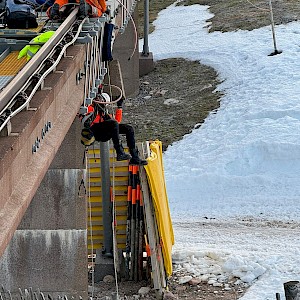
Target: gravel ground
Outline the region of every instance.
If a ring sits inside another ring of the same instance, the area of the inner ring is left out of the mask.
[[[170,144],[180,139],[186,134],[190,133],[193,128],[200,126],[209,113],[215,111],[219,106],[219,102],[220,94],[214,91],[216,87],[219,83],[216,72],[211,68],[192,61],[186,61],[183,59],[170,59],[158,61],[153,72],[141,78],[140,83],[140,92],[138,97],[133,99],[129,99],[125,102],[124,115],[124,121],[132,124],[135,128],[137,140],[141,141],[158,139],[162,141],[164,149]]]

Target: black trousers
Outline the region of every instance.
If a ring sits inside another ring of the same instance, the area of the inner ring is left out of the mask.
[[[90,128],[93,133],[96,140],[101,142],[105,142],[111,139],[112,139],[115,150],[119,150],[120,144],[119,138],[119,134],[125,134],[126,136],[127,146],[131,149],[135,149],[135,143],[134,130],[132,126],[128,124],[124,124],[120,123],[120,125],[116,120],[112,119],[110,119],[100,123],[96,123]]]

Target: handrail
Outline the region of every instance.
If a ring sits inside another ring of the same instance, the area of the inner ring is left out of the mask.
[[[78,8],[75,8],[62,24],[56,31],[52,38],[46,42],[44,47],[34,55],[34,56],[24,67],[12,80],[3,90],[0,94],[0,115],[6,110],[13,96],[15,96],[16,92],[19,91],[29,78],[39,66],[42,62],[52,50],[53,47],[59,42],[62,37],[69,29],[76,20],[76,16],[78,12]]]

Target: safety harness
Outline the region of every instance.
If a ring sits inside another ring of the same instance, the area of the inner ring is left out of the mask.
[[[94,110],[91,112],[82,117],[81,121],[84,127],[81,132],[81,142],[84,146],[88,146],[92,145],[95,141],[95,138],[93,133],[90,128],[98,115],[100,118],[100,123],[103,119],[103,121],[111,119],[111,117],[108,112],[106,107],[105,104],[101,104],[94,102],[93,104]]]

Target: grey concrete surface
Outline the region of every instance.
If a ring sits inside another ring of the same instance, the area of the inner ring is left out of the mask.
[[[24,289],[29,287],[53,294],[74,295],[86,296],[88,283],[87,262],[87,215],[85,194],[83,190],[78,190],[81,180],[85,174],[84,170],[72,169],[49,169],[45,176],[10,243],[0,261],[0,281],[2,285],[13,293],[19,288]]]
[[[73,122],[58,151],[55,157],[50,166],[50,169],[80,169],[84,168],[83,159],[85,148],[80,142],[81,134],[81,130],[82,126],[80,120],[76,117]]]
[[[69,294],[86,296],[88,287],[87,276],[83,276],[83,270],[87,270],[86,259],[87,255],[86,250],[86,230],[16,230],[14,236],[0,261],[0,281],[2,286],[14,293],[18,292],[18,288],[25,289],[31,287],[35,290],[39,289],[43,292],[53,292],[61,294]]]
[[[113,58],[120,62],[123,78],[125,92],[127,97],[132,97],[138,94],[139,88],[139,56],[138,41],[136,46],[136,37],[134,27],[130,20],[123,34],[118,34],[115,41],[113,51]],[[134,19],[136,19],[137,11],[134,14]],[[134,55],[131,57],[132,53]]]
[[[62,230],[86,230],[87,215],[86,204],[86,200],[84,192],[84,187],[80,185],[82,177],[85,183],[85,170],[73,169],[50,169],[47,172],[42,182],[28,208],[18,228],[20,230]]]
[[[139,55],[139,76],[143,76],[154,70],[154,68],[153,53],[151,52],[146,56],[141,53]]]

